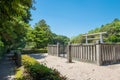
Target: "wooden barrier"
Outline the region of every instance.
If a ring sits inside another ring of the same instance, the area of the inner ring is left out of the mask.
[[[70,45],[71,47],[71,51],[72,59],[79,60],[80,61],[89,62],[96,63],[97,62],[96,58],[97,59],[96,49],[96,45],[83,45],[75,44],[77,45],[72,44]]]
[[[59,46],[55,45],[48,45],[48,54],[50,55],[57,56],[57,55],[59,52],[57,48]]]
[[[101,60],[102,64],[108,64],[119,63],[120,61],[120,44],[101,44]]]
[[[59,54],[65,52],[64,50],[68,51],[67,52],[67,56],[68,62],[72,62],[72,59],[81,61],[85,62],[94,63],[98,65],[107,64],[119,63],[120,61],[120,44],[88,44],[90,45],[86,44],[88,45],[78,44],[68,44],[67,48],[65,49],[60,49],[64,47],[59,45],[61,44],[56,44],[58,45],[49,45],[48,48],[48,54],[57,56],[61,55]]]

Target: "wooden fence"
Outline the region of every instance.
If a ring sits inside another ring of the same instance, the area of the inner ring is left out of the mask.
[[[92,44],[88,45],[78,44],[68,44],[66,49],[60,49],[64,47],[62,46],[61,46],[58,44],[56,45],[49,45],[48,48],[48,54],[54,55],[56,56],[60,56],[61,53],[64,52],[62,53],[66,52],[67,56],[69,62],[72,62],[72,59],[81,61],[86,62],[94,63],[100,65],[104,64],[108,64],[119,63],[120,61],[120,44]],[[64,51],[65,50],[67,51]]]
[[[61,56],[61,55],[61,54],[65,54],[67,49],[66,46],[62,45],[59,44],[59,43],[56,45],[48,45],[48,52],[49,54],[55,56],[59,56],[57,57]],[[64,57],[66,56],[64,55],[62,55]]]
[[[102,44],[100,49],[101,57],[101,64],[106,64],[119,63],[120,61],[120,44]]]
[[[48,54],[55,56],[58,56],[59,51],[57,50],[60,48],[56,45],[48,45]]]
[[[74,59],[82,61],[89,62],[96,63],[97,59],[96,61],[97,57],[96,50],[96,45],[70,45],[69,51],[71,48],[71,55],[72,59]]]

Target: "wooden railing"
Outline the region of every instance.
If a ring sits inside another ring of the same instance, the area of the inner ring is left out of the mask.
[[[60,48],[56,45],[48,45],[48,54],[55,56],[59,55],[58,54],[58,48]]]
[[[101,60],[102,64],[106,64],[119,63],[120,61],[120,44],[101,44]]]
[[[63,46],[61,46],[59,44],[55,45],[49,45],[48,48],[48,54],[57,56],[61,55],[59,54],[62,53],[66,52],[67,54],[67,56],[68,62],[72,62],[73,59],[76,60],[87,62],[98,64],[98,65],[107,64],[119,63],[120,61],[120,44],[92,44],[88,45],[78,44],[68,44],[66,49],[65,48],[65,46],[63,50]],[[65,49],[66,51],[64,51]]]
[[[77,59],[78,60],[88,62],[96,63],[96,58],[97,58],[96,54],[97,56],[96,51],[96,45],[71,45],[71,54],[73,59]]]

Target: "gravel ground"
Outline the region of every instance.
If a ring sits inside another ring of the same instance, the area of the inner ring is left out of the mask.
[[[0,60],[0,80],[14,80],[15,70],[15,64],[12,60],[8,58],[8,54],[7,54],[2,58],[4,59]]]
[[[32,54],[29,56],[31,56],[37,59],[38,62],[39,60],[39,62],[47,65],[48,67],[58,69],[56,70],[60,71],[61,74],[66,76],[67,78],[68,76],[68,80],[120,80],[120,64],[109,65],[105,66],[98,66],[94,64],[86,63],[77,61],[73,61],[73,63],[67,63],[67,59],[59,57],[47,55],[48,54]]]

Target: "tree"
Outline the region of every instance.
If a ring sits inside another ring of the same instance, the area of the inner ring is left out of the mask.
[[[24,38],[26,34],[27,30],[28,26],[29,27],[28,23],[30,19],[31,14],[30,13],[30,8],[32,8],[32,5],[33,1],[31,0],[1,0],[0,3],[0,16],[1,14],[0,19],[0,34],[1,40],[4,44],[4,46],[9,46],[9,48],[11,47],[18,48],[21,44],[22,43],[24,42]]]
[[[36,44],[36,48],[45,48],[49,42],[50,43],[51,43],[52,37],[52,33],[50,29],[49,25],[47,25],[45,20],[41,19],[43,20],[41,20],[37,23],[36,23],[34,27],[35,27],[34,30],[34,32],[33,32],[35,36],[34,41]]]
[[[73,37],[71,40],[72,43],[85,43],[85,37],[81,36],[83,35],[81,33],[80,35]]]
[[[62,35],[56,35],[54,32],[53,34],[53,38],[52,43],[55,44],[60,43],[61,44],[65,44],[63,45],[69,44],[67,43],[71,40],[67,37]]]

